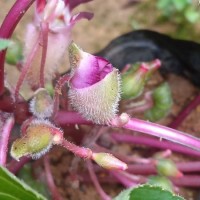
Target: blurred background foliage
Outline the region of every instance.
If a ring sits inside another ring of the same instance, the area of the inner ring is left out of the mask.
[[[161,28],[162,32],[164,32],[176,38],[200,41],[199,33],[200,23],[199,25],[200,19],[200,2],[197,0],[159,0],[155,1],[149,0],[144,1],[140,0],[141,1],[137,1],[136,9],[133,16],[131,18],[131,25],[134,30],[141,29],[150,28],[150,24],[154,27]],[[133,2],[134,1],[129,1],[129,7]]]

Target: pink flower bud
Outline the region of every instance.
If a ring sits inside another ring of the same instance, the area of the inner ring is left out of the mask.
[[[93,153],[92,159],[100,166],[106,169],[113,170],[126,170],[128,168],[126,163],[123,162],[118,159],[111,154],[107,153]]]
[[[69,50],[70,62],[72,69],[71,74],[71,78],[69,82],[70,89],[69,92],[69,96],[71,103],[75,110],[82,114],[85,118],[94,122],[98,124],[108,124],[115,116],[118,109],[118,104],[120,97],[120,78],[117,70],[106,60],[102,58],[94,56],[85,52],[78,48],[77,44],[71,43]]]
[[[75,15],[71,15],[70,4],[62,0],[50,0],[46,1],[42,0],[37,0],[37,3],[35,13],[35,17],[34,22],[28,25],[25,37],[25,43],[24,54],[25,62],[32,50],[37,42],[37,41],[42,31],[43,36],[47,37],[48,42],[47,47],[46,58],[44,70],[44,77],[45,81],[51,81],[54,77],[57,70],[61,63],[62,63],[65,52],[68,46],[71,41],[71,31],[72,27],[76,24],[76,22],[84,18],[90,20],[93,16],[93,14],[85,12],[82,12]],[[27,75],[26,79],[31,86],[38,87],[40,82],[39,77],[40,79],[40,65],[43,47],[41,44],[34,57]],[[42,29],[42,23],[48,24],[48,29],[46,35],[44,33]],[[66,71],[69,69],[62,69]]]

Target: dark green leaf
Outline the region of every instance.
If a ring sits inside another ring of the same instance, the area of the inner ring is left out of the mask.
[[[3,200],[45,200],[47,199],[32,189],[22,181],[21,181],[16,177],[12,174],[6,169],[2,167],[0,167],[0,199]]]

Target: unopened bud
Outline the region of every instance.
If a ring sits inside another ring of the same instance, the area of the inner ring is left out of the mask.
[[[113,170],[117,170],[115,169],[122,170],[126,170],[127,168],[127,164],[121,161],[115,157],[111,154],[107,153],[93,153],[93,156],[92,157],[95,162],[100,166],[106,169]]]
[[[161,119],[166,116],[169,112],[173,103],[172,97],[171,90],[168,83],[164,82],[155,89],[152,94],[153,102],[153,107],[149,110],[145,112],[145,116],[148,120],[153,121],[157,121]]]
[[[62,132],[57,128],[53,126],[50,122],[43,120],[34,120],[26,130],[26,133],[20,138],[13,142],[11,149],[11,155],[14,159],[18,160],[23,156],[30,156],[34,159],[36,159],[40,157],[46,153],[50,149],[53,144],[60,144],[63,138],[62,136]]]
[[[103,58],[94,56],[83,51],[74,43],[71,43],[69,50],[69,54],[70,64],[72,68],[71,75],[69,82],[70,89],[69,94],[70,101],[74,109],[80,113],[84,117],[88,120],[90,120],[98,124],[107,124],[115,117],[118,110],[118,104],[120,96],[120,78],[118,72],[108,61]]]
[[[177,168],[174,162],[168,159],[159,159],[158,161],[157,159],[156,165],[157,171],[160,175],[174,177],[181,177],[183,175]]]
[[[122,75],[122,98],[125,99],[135,98],[139,96],[140,96],[143,91],[145,83],[146,83],[154,71],[159,68],[161,64],[160,62],[161,61],[157,59],[151,62],[138,64],[132,66],[132,68]]]
[[[39,118],[47,118],[51,116],[53,112],[53,101],[51,97],[45,88],[41,88],[36,91],[34,96],[30,103],[30,110],[33,114],[35,116]]]

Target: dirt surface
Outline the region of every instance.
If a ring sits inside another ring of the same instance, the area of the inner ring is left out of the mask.
[[[73,30],[73,40],[88,52],[96,52],[104,47],[114,38],[122,34],[132,30],[131,21],[135,16],[135,12],[139,15],[145,15],[142,13],[138,13],[137,7],[133,6],[126,9],[123,8],[127,1],[125,0],[108,0],[104,1],[100,0],[95,0],[80,7],[73,12],[84,11],[92,11],[95,15],[93,20],[89,22],[84,20],[78,23]],[[100,200],[100,198],[91,184],[81,182],[78,187],[77,182],[73,182],[69,175],[69,170],[72,164],[73,156],[61,147],[56,147],[50,152],[51,164],[51,169],[60,193],[67,200]],[[162,124],[167,125],[175,118],[179,111],[191,101],[199,91],[199,90],[187,81],[180,77],[174,75],[170,75],[167,80],[168,80],[172,91],[174,103],[173,108],[168,117],[160,122]],[[199,137],[200,129],[200,106],[198,106],[186,119],[179,128],[181,130]],[[0,5],[0,23],[3,18],[14,0],[1,0]],[[103,187],[108,193],[114,197],[123,187],[116,184],[112,185],[108,184],[104,184]],[[31,15],[32,11],[30,11],[20,25],[16,31],[19,38],[23,37],[24,24],[31,19]],[[170,27],[156,27],[151,21],[152,16],[150,13],[148,19],[149,21],[144,28],[149,28],[163,32]],[[149,82],[149,87],[156,85],[164,79],[157,74],[155,79]],[[131,152],[133,147],[125,145],[121,145],[115,150],[121,150],[124,152]],[[180,192],[187,196],[187,200],[194,200],[193,194],[188,190],[181,190]],[[183,156],[177,156],[172,157],[177,161],[183,159]],[[83,161],[81,161],[79,165],[83,165]]]

